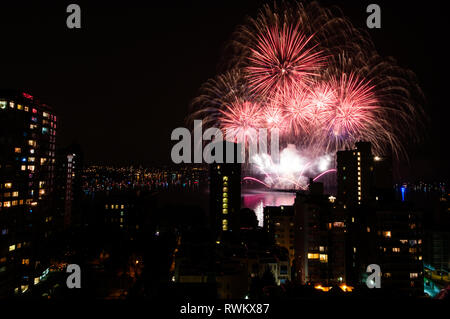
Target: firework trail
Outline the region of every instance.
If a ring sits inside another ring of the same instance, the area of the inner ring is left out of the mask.
[[[411,134],[411,127],[419,131],[424,118],[422,106],[424,98],[414,73],[398,66],[393,58],[381,58],[367,33],[354,27],[337,8],[324,8],[315,2],[305,5],[301,3],[264,6],[255,18],[249,18],[246,23],[238,27],[227,49],[227,59],[224,72],[202,86],[200,95],[193,100],[190,119],[202,119],[205,125],[235,131],[234,141],[247,143],[252,129],[265,128],[269,130],[278,129],[281,137],[280,144],[284,148],[280,153],[280,164],[269,161],[270,156],[259,155],[252,167],[256,174],[264,175],[264,183],[273,187],[304,188],[307,184],[308,178],[333,168],[333,157],[336,151],[351,147],[359,140],[370,141],[375,155],[392,155],[397,158],[406,156],[405,149],[408,143],[417,141],[421,134]]]

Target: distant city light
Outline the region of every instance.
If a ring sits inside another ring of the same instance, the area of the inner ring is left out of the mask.
[[[403,186],[402,185],[401,190],[402,201],[405,201],[405,192],[406,188],[407,187]]]

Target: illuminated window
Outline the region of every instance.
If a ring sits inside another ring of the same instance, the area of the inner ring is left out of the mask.
[[[387,238],[391,238],[391,231],[383,231],[383,236]]]
[[[228,221],[227,219],[223,219],[222,222],[222,227],[223,231],[227,231],[228,229]]]
[[[17,147],[14,149],[15,153],[21,153],[21,148]]]
[[[20,104],[18,104],[17,107],[18,110],[23,110],[23,106]]]
[[[14,245],[10,245],[9,247],[9,251],[14,251],[16,248],[16,246]]]
[[[223,198],[223,203],[228,203],[228,198]]]
[[[228,181],[228,176],[223,176],[223,181]]]
[[[319,249],[320,252],[324,252],[324,246],[320,246]]]
[[[122,209],[124,209],[124,205],[122,203],[121,208]]]
[[[0,100],[0,109],[5,109],[7,105],[7,102],[2,100],[1,102]]]
[[[35,166],[33,165],[28,165],[27,169],[28,167],[28,171],[29,170],[33,172],[35,170]]]
[[[308,253],[308,259],[319,259],[319,254],[317,253]]]
[[[228,194],[227,193],[223,193],[223,197],[226,198],[228,197]]]
[[[10,203],[12,203],[12,206],[17,206],[18,202],[17,200],[14,200]]]
[[[334,227],[341,228],[345,227],[345,226],[344,222],[334,222],[333,225]]]
[[[396,247],[394,247],[393,249],[392,247],[392,252],[400,252],[400,248]]]
[[[228,207],[228,206],[225,202],[223,205],[223,209],[227,209]]]
[[[410,277],[411,279],[414,278],[418,278],[418,273],[410,273]]]
[[[11,207],[11,202],[9,201],[7,201],[3,203],[3,206],[6,207]]]
[[[29,265],[29,259],[22,259],[22,265]]]
[[[228,192],[228,187],[223,187],[223,192]]]
[[[224,214],[228,214],[228,209],[223,209],[222,212]]]
[[[34,162],[35,161],[35,157],[29,157],[28,160],[30,162]]]
[[[4,187],[8,189],[12,187],[12,183],[8,182],[10,183],[6,183],[5,182]]]
[[[320,262],[325,263],[329,262],[328,261],[328,255],[326,254],[320,254],[319,256]]]

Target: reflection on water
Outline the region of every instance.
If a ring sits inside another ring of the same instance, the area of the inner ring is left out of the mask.
[[[266,206],[270,206],[293,205],[295,198],[295,193],[291,192],[278,192],[274,191],[252,190],[245,190],[242,194],[242,208],[249,208],[254,210],[258,220],[258,225],[262,228],[264,219],[263,212],[263,208]]]

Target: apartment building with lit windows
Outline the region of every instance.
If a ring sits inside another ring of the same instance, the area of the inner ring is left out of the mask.
[[[276,245],[286,248],[289,254],[289,261],[291,266],[294,259],[295,251],[294,252],[295,237],[294,206],[265,206],[264,209],[264,229],[271,234],[273,238]]]
[[[373,226],[373,242],[376,242],[377,253],[373,255],[378,259],[376,263],[380,265],[382,273],[382,285],[385,289],[394,291],[396,294],[407,295],[422,295],[424,290],[423,249],[423,236],[422,213],[404,207],[400,207],[396,209],[377,211],[374,217]]]
[[[35,284],[39,282],[40,273],[44,271],[46,266],[45,249],[46,242],[51,236],[55,221],[51,213],[52,195],[54,188],[55,148],[57,125],[57,119],[52,109],[29,94],[20,92],[6,91],[0,93],[0,296],[26,293]]]
[[[239,149],[237,144],[231,143],[234,151],[233,155],[234,159],[234,163],[225,163],[225,160],[221,163],[214,163],[210,165],[210,223],[216,233],[219,242],[223,234],[231,231],[237,227],[238,218],[241,202],[241,164],[237,162],[237,156]],[[227,152],[230,148],[226,146],[231,142],[223,142],[224,155],[224,159],[227,159]]]

